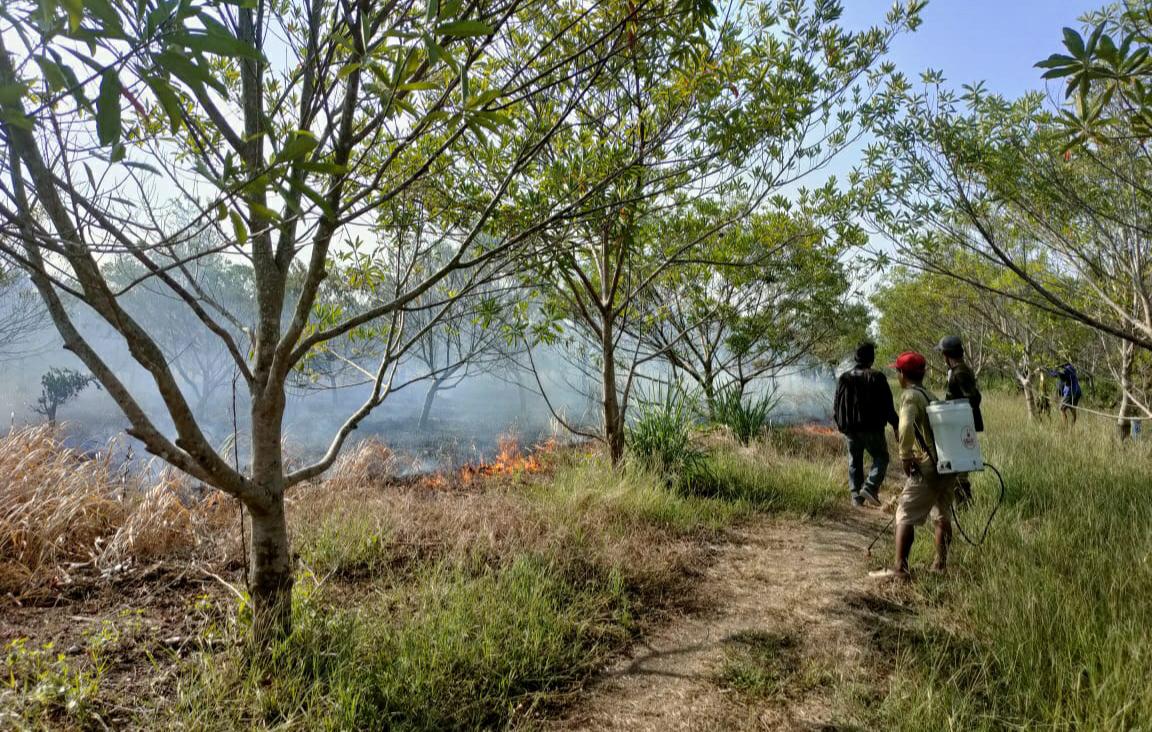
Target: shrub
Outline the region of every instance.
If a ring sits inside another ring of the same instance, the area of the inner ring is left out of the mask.
[[[739,384],[732,383],[719,388],[713,402],[713,417],[717,423],[727,426],[742,445],[748,445],[752,440],[760,435],[768,425],[770,413],[776,404],[777,398],[774,390],[760,396],[745,396]]]
[[[628,446],[634,458],[642,468],[659,473],[668,485],[691,490],[707,472],[706,454],[692,445],[692,436],[695,420],[696,400],[677,384],[657,390],[654,398],[641,399],[638,416],[628,430]]]

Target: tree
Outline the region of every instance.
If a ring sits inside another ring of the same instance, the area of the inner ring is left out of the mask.
[[[719,386],[731,385],[740,396],[756,382],[778,375],[782,370],[812,361],[854,320],[849,311],[850,284],[840,257],[846,245],[830,233],[792,215],[760,213],[743,220],[703,243],[701,260],[671,269],[654,282],[647,306],[651,312],[639,321],[632,336],[642,342],[644,351],[659,353],[661,360],[699,387],[711,414]],[[711,216],[677,216],[679,227],[710,227]]]
[[[450,276],[413,303],[406,317],[406,327],[424,333],[411,349],[409,362],[428,383],[419,423],[420,431],[427,428],[434,401],[439,394],[454,389],[465,380],[512,364],[514,354],[510,353],[509,311],[514,306],[509,297],[516,291],[512,282],[506,279],[494,279],[469,288],[465,294],[461,294],[460,276]],[[437,311],[453,297],[458,303],[446,317],[436,317]]]
[[[860,117],[870,115],[871,98],[886,70],[873,68],[897,31],[916,25],[920,2],[895,7],[884,26],[853,34],[835,25],[841,12],[838,2],[798,2],[754,3],[725,8],[711,28],[699,28],[700,18],[687,16],[665,26],[664,35],[635,41],[606,68],[597,93],[577,109],[583,123],[571,135],[559,138],[554,163],[541,187],[582,186],[587,172],[631,160],[622,177],[598,193],[588,214],[545,233],[566,255],[543,264],[537,286],[549,303],[545,309],[568,328],[584,365],[594,353],[601,396],[601,425],[585,435],[602,441],[614,466],[623,457],[626,410],[636,379],[665,349],[653,351],[628,334],[643,326],[644,307],[654,285],[667,271],[697,260],[696,252],[706,240],[744,218],[771,195],[803,179],[856,139]],[[740,203],[723,208],[729,216],[701,230],[670,226],[662,214],[707,199]]]
[[[1144,212],[1149,207],[1148,184],[1152,177],[1149,153],[1119,98],[1106,90],[1096,101],[1092,117],[1108,128],[1089,135],[1071,134],[1069,110],[1049,108],[1043,95],[1031,94],[1014,101],[986,93],[981,85],[966,86],[960,95],[945,88],[939,73],[927,72],[922,92],[900,77],[895,83],[902,101],[874,119],[879,141],[868,148],[862,178],[870,192],[863,209],[880,230],[897,243],[897,257],[911,266],[960,278],[977,288],[1023,302],[1146,349],[1152,348],[1152,296],[1147,285],[1152,269]],[[955,272],[950,259],[957,249],[1009,275],[986,281]],[[1093,83],[1089,77],[1081,77],[1076,88]],[[1102,35],[1096,42],[1108,46]]]
[[[5,229],[0,251],[27,271],[61,336],[125,414],[131,434],[172,466],[241,500],[251,517],[250,572],[254,639],[261,645],[290,630],[293,569],[283,498],[289,487],[318,477],[335,462],[350,433],[387,397],[398,360],[422,334],[403,332],[405,308],[456,270],[479,270],[497,261],[532,256],[544,230],[574,218],[630,161],[605,165],[583,176],[580,189],[542,193],[532,186],[557,135],[566,134],[612,58],[680,11],[649,2],[609,2],[587,7],[548,0],[379,4],[314,0],[230,3],[218,0],[58,3],[21,0],[6,4],[0,42],[0,121],[8,152],[0,164],[0,219]],[[252,458],[245,472],[212,446],[154,332],[129,312],[123,299],[134,286],[109,283],[99,264],[108,253],[127,255],[172,292],[225,347],[248,395]],[[289,468],[282,452],[287,381],[309,356],[358,329],[375,329],[384,341],[369,393],[336,430],[325,453],[311,465]],[[254,327],[238,340],[219,304],[183,272],[195,260],[220,252],[252,268]],[[63,305],[69,296],[83,301],[114,333],[148,375],[173,427],[166,431],[141,407],[140,396],[107,363]],[[453,255],[434,271],[417,267],[429,242],[391,239],[397,204],[425,211]],[[347,285],[358,293],[343,304],[317,308],[327,287]],[[165,214],[175,205],[187,216],[178,224]],[[326,285],[331,274],[356,281]],[[262,52],[274,35],[276,54]]]
[[[76,397],[90,385],[95,385],[99,388],[95,378],[89,374],[84,374],[71,369],[63,369],[52,367],[41,377],[42,391],[33,409],[37,413],[46,417],[50,425],[55,426],[57,419],[57,413],[59,408]]]
[[[17,268],[10,265],[0,256],[0,361],[16,358],[36,349],[35,338],[48,324],[47,313],[33,290]]]
[[[1057,359],[1075,361],[1086,335],[1085,329],[1012,297],[980,290],[952,276],[899,268],[872,299],[879,312],[878,329],[882,346],[891,351],[913,349],[930,354],[942,336],[952,334],[964,338],[966,357],[974,368],[986,373],[998,373],[1012,380],[1020,388],[1030,418],[1037,417],[1036,398],[1043,390],[1043,373]],[[954,256],[953,272],[966,278],[979,280],[994,288],[1023,287],[1018,283],[998,281],[1012,277],[958,252]]]
[[[102,275],[110,285],[125,292],[120,299],[125,309],[155,340],[173,372],[190,396],[192,412],[205,424],[211,421],[210,409],[213,399],[220,401],[236,372],[236,366],[223,340],[205,326],[171,286],[150,276],[146,268],[130,256],[120,255],[102,267]],[[250,267],[216,253],[194,257],[176,257],[189,260],[171,275],[186,291],[198,293],[222,315],[219,323],[234,343],[249,347],[247,335],[254,326],[253,275]],[[200,252],[217,248],[196,243],[191,249]]]

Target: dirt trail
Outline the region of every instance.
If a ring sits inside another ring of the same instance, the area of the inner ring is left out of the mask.
[[[676,619],[643,641],[593,685],[554,730],[828,730],[838,728],[838,696],[847,688],[866,686],[869,645],[877,625],[887,625],[883,616],[894,609],[868,577],[864,550],[881,517],[871,512],[842,518],[807,521],[765,519],[739,529],[706,572],[699,589],[712,608]],[[717,677],[743,638],[782,638],[793,645],[778,690],[754,697],[725,688]]]

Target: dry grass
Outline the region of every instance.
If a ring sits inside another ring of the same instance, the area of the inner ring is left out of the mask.
[[[228,509],[219,498],[202,501],[189,507],[179,498],[184,479],[165,471],[152,485],[146,485],[138,475],[122,473],[106,453],[92,460],[64,446],[50,427],[38,427],[13,431],[0,439],[0,592],[21,601],[52,594],[54,587],[70,581],[73,574],[84,569],[98,570],[129,561],[191,553],[207,544]]]
[[[507,458],[492,465],[534,460],[531,470],[488,470],[475,467],[401,483],[368,467],[390,459],[386,446],[367,440],[352,450],[323,482],[298,488],[289,498],[289,521],[295,546],[306,568],[323,583],[408,579],[430,564],[445,562],[475,572],[504,568],[525,555],[556,558],[572,581],[609,571],[619,572],[638,597],[662,605],[675,595],[691,567],[703,561],[700,531],[713,533],[726,522],[728,511],[717,507],[715,516],[706,516],[708,502],[672,496],[654,475],[614,473],[600,462],[577,452],[545,449],[528,458]]]

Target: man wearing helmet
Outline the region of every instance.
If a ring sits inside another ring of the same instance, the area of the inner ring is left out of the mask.
[[[977,432],[983,432],[984,426],[980,406],[982,397],[976,382],[975,374],[964,359],[964,349],[960,336],[946,336],[940,340],[936,350],[942,354],[948,367],[947,386],[945,396],[946,400],[956,400],[965,399],[970,403],[973,414],[974,427]],[[957,497],[962,502],[971,499],[971,486],[966,474],[957,474]]]

